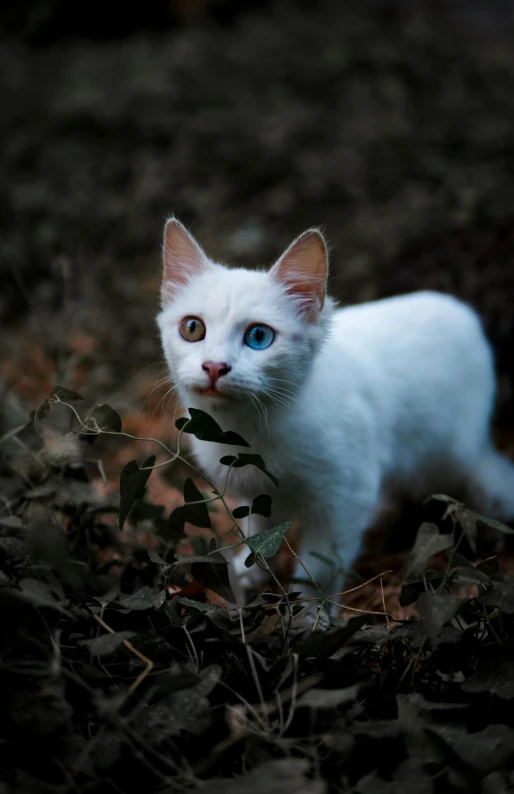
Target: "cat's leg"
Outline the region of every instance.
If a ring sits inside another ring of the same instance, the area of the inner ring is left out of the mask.
[[[250,548],[246,545],[242,545],[234,551],[236,552],[227,552],[225,555],[230,564],[229,569],[229,574],[234,592],[238,590],[244,604],[244,591],[251,589],[258,588],[268,577],[267,572],[255,564],[249,568],[245,566],[245,561],[250,553]],[[241,520],[241,528],[246,538],[250,537],[268,528],[270,524],[269,519],[256,514]],[[234,535],[234,542],[237,542],[237,536]]]
[[[323,508],[316,513],[302,514],[300,529],[301,539],[294,571],[293,578],[303,580],[301,585],[292,584],[292,589],[296,591],[300,589],[302,598],[307,599],[304,603],[311,614],[316,612],[323,595],[336,603],[329,606],[333,615],[339,611],[337,605],[344,587],[351,587],[357,583],[351,574],[352,567],[359,555],[364,534],[370,525],[378,497],[379,489],[373,485],[367,493],[360,493],[358,499],[352,499],[346,493],[345,498],[334,499],[332,509]]]

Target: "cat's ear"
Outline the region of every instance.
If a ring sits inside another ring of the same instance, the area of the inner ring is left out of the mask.
[[[324,306],[327,279],[328,275],[328,254],[326,242],[320,231],[316,229],[309,229],[299,236],[285,251],[273,267],[270,272],[272,278],[286,287],[288,293],[297,298],[300,309],[309,320],[314,320],[318,313]]]
[[[179,221],[172,217],[167,221],[164,231],[163,264],[163,277],[161,291],[161,297],[163,306],[171,300],[178,289],[189,281],[194,275],[198,274],[208,266],[209,261],[205,253],[193,237]]]

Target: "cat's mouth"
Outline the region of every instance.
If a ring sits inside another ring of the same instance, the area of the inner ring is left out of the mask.
[[[230,395],[225,392],[220,391],[214,387],[205,387],[195,386],[192,390],[204,397],[211,398],[215,398],[230,399]]]

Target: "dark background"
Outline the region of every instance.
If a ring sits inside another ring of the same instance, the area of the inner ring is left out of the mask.
[[[162,224],[171,212],[187,223],[212,257],[242,265],[271,263],[285,245],[306,227],[322,223],[332,245],[332,292],[343,302],[360,301],[425,286],[449,290],[472,302],[481,312],[496,350],[501,379],[500,418],[511,422],[511,354],[514,334],[514,12],[510,3],[342,2],[191,0],[127,4],[77,4],[62,0],[4,0],[0,10],[0,319],[2,330],[1,371],[8,393],[29,404],[39,402],[56,380],[121,410],[133,410],[156,379],[160,354],[154,318],[158,305]]]

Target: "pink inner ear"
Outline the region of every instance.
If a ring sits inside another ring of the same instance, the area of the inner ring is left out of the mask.
[[[311,229],[299,236],[288,248],[273,267],[271,271],[272,278],[285,286],[288,292],[298,299],[300,310],[311,320],[315,319],[317,312],[323,308],[325,298],[326,282],[328,274],[328,257],[326,245],[323,237],[317,229]]]
[[[164,268],[161,292],[163,304],[172,298],[176,290],[189,281],[191,277],[205,269],[208,262],[206,255],[193,237],[179,221],[173,218],[166,223],[164,235],[164,251],[163,258]]]

